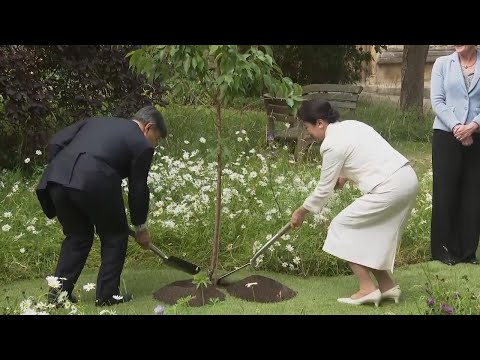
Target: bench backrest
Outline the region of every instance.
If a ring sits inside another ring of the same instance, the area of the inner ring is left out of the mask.
[[[327,84],[311,84],[303,86],[303,95],[306,100],[309,100],[315,98],[319,98],[328,101],[336,108],[340,111],[344,109],[351,110],[356,110],[358,100],[360,94],[363,90],[363,86],[353,85]]]
[[[363,90],[363,86],[353,85],[327,84],[310,84],[302,87],[302,94],[307,101],[314,98],[320,98],[328,101],[341,112],[347,110],[351,111],[356,109],[359,96]],[[284,100],[273,98],[268,95],[264,95],[263,99],[267,115],[271,120],[289,123],[293,125],[297,122],[295,117],[292,115],[291,110]]]

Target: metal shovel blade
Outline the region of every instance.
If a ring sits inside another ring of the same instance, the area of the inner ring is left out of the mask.
[[[150,250],[160,257],[166,265],[192,275],[194,275],[200,272],[200,267],[187,261],[177,257],[173,256],[168,256],[162,252],[159,248],[152,244],[150,244]],[[135,232],[129,227],[129,235],[135,239]]]
[[[257,251],[247,264],[245,264],[240,267],[225,274],[221,276],[217,279],[217,283],[220,283],[220,279],[221,280],[242,269],[250,265],[255,269],[257,267],[256,262],[259,256],[265,252],[271,244],[275,242],[280,237],[286,233],[290,230],[291,226],[290,222],[289,222],[274,236]]]

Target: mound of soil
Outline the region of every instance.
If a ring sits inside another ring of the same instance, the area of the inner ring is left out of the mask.
[[[247,301],[266,303],[278,302],[288,300],[296,296],[296,292],[280,283],[272,279],[259,275],[252,275],[242,280],[231,283],[222,283],[222,285],[230,295]]]
[[[180,281],[177,281],[163,287],[154,292],[153,297],[162,302],[171,305],[176,304],[179,299],[184,298],[190,295],[194,297],[187,303],[192,307],[200,307],[209,304],[210,300],[217,298],[222,302],[225,298],[225,294],[217,289],[216,287],[210,284],[206,287],[200,286],[197,290],[197,285],[191,282],[193,280],[184,280]],[[203,297],[202,294],[202,289],[203,291]]]

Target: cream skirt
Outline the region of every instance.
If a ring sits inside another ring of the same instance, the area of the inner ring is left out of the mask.
[[[395,257],[400,244],[402,233],[413,208],[418,190],[418,178],[410,165],[406,165],[398,170],[382,183],[378,185],[370,192],[357,199],[337,215],[331,222],[323,249],[328,253],[344,260],[378,270],[389,270],[393,272]]]

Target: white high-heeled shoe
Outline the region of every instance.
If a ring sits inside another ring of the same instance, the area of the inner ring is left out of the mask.
[[[376,308],[377,307],[378,307],[381,300],[382,295],[379,289],[376,290],[362,297],[357,299],[347,298],[338,298],[337,301],[341,303],[344,303],[354,305],[359,305],[369,303],[374,303]]]
[[[392,299],[397,303],[399,302],[399,299],[401,294],[401,290],[399,286],[398,285],[388,290],[381,294],[381,300]]]

